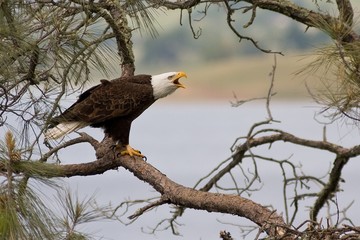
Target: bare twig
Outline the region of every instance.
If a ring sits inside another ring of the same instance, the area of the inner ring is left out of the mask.
[[[227,11],[227,23],[229,27],[232,31],[239,39],[241,42],[241,40],[245,40],[249,41],[259,50],[265,53],[272,53],[283,54],[280,52],[273,52],[272,50],[268,50],[263,48],[258,45],[257,41],[256,41],[252,38],[245,36],[241,35],[238,30],[234,27],[232,23],[233,21],[232,16],[234,12],[234,11],[229,4],[230,3],[226,0],[224,1]]]
[[[165,198],[167,197],[163,195],[161,198],[154,202],[150,203],[147,205],[139,209],[133,214],[128,217],[131,221],[132,220],[139,217],[141,215],[147,211],[155,207],[162,205],[166,203],[169,203],[169,199]]]
[[[81,137],[75,138],[56,146],[56,147],[51,148],[47,153],[43,154],[41,158],[37,161],[42,162],[46,162],[49,157],[55,153],[57,153],[59,150],[79,143],[86,142],[90,143],[94,148],[95,150],[98,148],[99,144],[100,143],[89,135],[85,133],[78,133],[82,136]]]

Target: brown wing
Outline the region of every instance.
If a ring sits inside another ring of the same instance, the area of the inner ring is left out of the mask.
[[[102,83],[91,88],[79,96],[79,100],[69,108],[61,115],[53,119],[53,122],[76,121],[82,121],[93,125],[97,125],[114,118],[117,118],[123,116],[135,116],[134,118],[154,102],[152,87],[150,81],[152,76],[148,75],[136,75],[138,76],[121,78],[110,81],[103,80]],[[142,108],[146,105],[145,109]]]

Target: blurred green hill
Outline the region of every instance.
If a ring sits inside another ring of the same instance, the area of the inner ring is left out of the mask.
[[[248,41],[244,40],[240,42],[227,24],[225,10],[221,6],[208,10],[206,16],[200,12],[204,9],[198,9],[192,13],[192,26],[194,33],[199,34],[197,39],[195,39],[189,24],[188,13],[184,11],[181,18],[180,11],[174,12],[170,15],[164,15],[162,14],[157,17],[158,21],[158,38],[152,38],[145,34],[134,34],[134,40],[135,52],[138,69],[145,71],[150,71],[154,69],[159,69],[159,66],[173,64],[173,65],[196,64],[200,62],[210,62],[219,61],[230,58],[245,57],[255,55],[264,55]],[[251,16],[250,13],[239,16],[234,16],[235,21],[234,24],[242,35],[253,38],[262,48],[285,53],[296,51],[298,52],[310,49],[320,43],[327,43],[331,40],[323,33],[312,29],[306,29],[306,27],[278,14],[270,13],[267,11],[258,10],[256,18],[252,26],[245,29],[241,27],[248,22]]]
[[[192,26],[195,32],[200,31],[200,36],[195,40],[189,24],[187,12],[183,12],[182,23],[180,27],[180,12],[175,12],[171,15],[164,15],[158,16],[158,23],[163,27],[159,29],[159,35],[156,39],[137,34],[134,39],[137,73],[149,73],[154,74],[162,72],[180,70],[187,72],[189,76],[189,80],[181,80],[188,86],[187,90],[173,95],[170,99],[177,100],[177,98],[192,100],[214,100],[225,99],[232,100],[234,92],[240,98],[249,98],[265,96],[270,82],[268,75],[271,71],[275,60],[273,54],[264,54],[254,47],[252,43],[244,40],[240,42],[227,25],[224,9],[220,7],[209,11],[205,17],[201,12],[202,8],[192,13]],[[289,99],[308,98],[309,94],[305,86],[305,80],[310,87],[316,88],[321,87],[319,80],[306,76],[297,77],[294,73],[310,62],[313,58],[304,56],[307,52],[311,52],[316,45],[330,43],[330,39],[322,32],[309,29],[285,17],[265,11],[258,10],[256,19],[252,26],[245,29],[239,28],[240,33],[246,36],[252,37],[265,49],[282,52],[284,56],[278,55],[275,88],[278,98]],[[250,19],[250,15],[246,13],[246,17],[237,18],[235,24],[241,27]]]
[[[179,98],[192,100],[227,99],[231,100],[234,92],[239,98],[248,98],[265,96],[270,81],[268,75],[271,71],[274,61],[274,54],[265,54],[258,50],[248,41],[244,40],[240,42],[227,24],[225,10],[219,3],[218,7],[207,9],[195,8],[191,14],[191,27],[189,23],[189,16],[187,11],[164,11],[158,10],[152,13],[156,20],[154,24],[158,34],[156,39],[145,32],[134,31],[133,36],[136,70],[136,74],[143,73],[154,74],[164,72],[181,70],[188,73],[189,79],[183,81],[189,88],[170,97],[175,100]],[[251,19],[251,10],[246,14],[234,15],[234,24],[242,35],[252,37],[262,48],[284,53],[284,56],[278,55],[275,88],[277,98],[290,99],[306,98],[310,96],[305,84],[312,90],[323,87],[318,77],[310,76],[296,76],[295,73],[311,62],[315,58],[310,56],[315,48],[331,43],[330,38],[323,32],[306,27],[290,19],[274,13],[257,9],[256,18],[251,26],[247,28],[241,28]],[[327,10],[330,14],[336,14],[336,4],[326,4]],[[313,1],[298,1],[299,3],[317,8]],[[354,8],[360,7],[360,1],[353,2]],[[190,27],[198,35],[196,40]],[[120,73],[115,73],[116,78]],[[317,4],[325,4],[321,1]]]

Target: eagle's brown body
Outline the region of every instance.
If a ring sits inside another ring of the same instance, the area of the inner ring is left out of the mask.
[[[129,144],[129,135],[132,122],[136,118],[159,98],[162,98],[172,93],[178,88],[185,88],[178,80],[182,77],[186,77],[185,72],[170,72],[157,75],[141,75],[118,78],[110,81],[102,79],[100,84],[91,88],[80,95],[78,101],[61,114],[51,120],[50,128],[45,132],[45,139],[56,139],[87,126],[98,127],[103,128],[106,135],[110,137],[126,149],[120,153],[125,154],[143,156],[139,151],[133,149]]]
[[[125,145],[129,143],[129,134],[132,121],[136,118],[154,102],[153,89],[151,83],[151,75],[138,75],[131,77],[124,77],[110,81],[106,80],[101,80],[101,84],[93,87],[81,94],[78,100],[62,114],[56,117],[51,120],[52,125],[55,126],[60,123],[73,122],[82,122],[93,127],[100,127],[104,129],[105,133],[115,141],[119,141],[120,143]]]

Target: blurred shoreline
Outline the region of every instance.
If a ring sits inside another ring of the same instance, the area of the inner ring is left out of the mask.
[[[274,63],[274,54],[257,56],[249,56],[245,58],[232,58],[214,62],[200,64],[197,66],[185,66],[180,69],[188,74],[188,79],[182,79],[181,81],[186,87],[186,89],[181,89],[171,96],[166,99],[166,101],[196,101],[227,100],[232,101],[236,98],[240,100],[266,97],[268,93],[271,82]],[[276,66],[274,80],[273,93],[276,93],[273,99],[282,100],[306,100],[312,98],[308,90],[316,92],[324,88],[319,77],[305,73],[303,74],[296,74],[313,61],[316,57],[308,55],[300,55],[295,53],[284,56],[276,55]],[[179,70],[170,65],[167,69]]]

